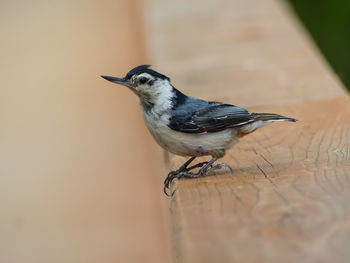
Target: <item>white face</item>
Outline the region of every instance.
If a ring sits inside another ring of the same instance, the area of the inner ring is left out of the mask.
[[[172,95],[172,87],[168,80],[164,79],[157,78],[147,73],[143,73],[139,75],[134,75],[130,80],[133,86],[133,91],[138,95],[141,100],[153,103],[160,103],[165,101],[169,99]]]
[[[156,80],[156,78],[147,73],[143,73],[139,75],[134,75],[130,80],[130,81],[134,87],[134,88],[136,92],[140,92],[148,90],[151,88]]]

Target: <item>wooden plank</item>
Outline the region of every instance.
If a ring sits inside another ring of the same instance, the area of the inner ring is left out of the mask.
[[[185,0],[174,1],[168,0],[162,1],[152,0],[149,9],[151,10],[150,23],[147,34],[151,57],[161,70],[171,77],[174,85],[192,95],[209,99],[223,100],[227,101],[227,97],[233,98],[230,102],[245,106],[265,105],[271,103],[277,104],[292,103],[314,99],[325,98],[346,94],[338,79],[334,75],[296,21],[278,0],[260,0],[204,1],[196,0],[189,3]]]
[[[298,123],[274,124],[245,137],[241,141],[223,160],[234,167],[234,175],[225,174],[190,180],[181,180],[174,186],[177,190],[171,205],[175,249],[178,262],[349,262],[350,210],[350,97],[336,98],[285,107],[270,107],[269,111],[279,112],[283,111],[299,119]]]
[[[190,1],[162,1],[154,0],[149,7],[151,11],[148,38],[152,56],[158,68],[171,77],[175,86],[189,95],[240,105],[253,111],[274,112],[297,118],[300,122],[273,124],[243,138],[223,160],[234,168],[234,175],[225,173],[205,178],[177,181],[173,188],[177,190],[170,202],[173,230],[174,259],[178,262],[349,262],[350,210],[350,161],[349,143],[350,133],[350,100],[341,84],[290,12],[282,3],[276,0]],[[166,154],[166,160],[170,169],[176,169],[185,159]]]

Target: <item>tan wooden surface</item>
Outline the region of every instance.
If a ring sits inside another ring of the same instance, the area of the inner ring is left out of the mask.
[[[278,0],[234,0],[230,1],[220,0],[190,1],[152,0],[150,8],[148,40],[151,57],[161,70],[171,77],[174,85],[192,95],[201,97],[234,103],[244,106],[293,103],[301,101],[344,95],[344,90],[335,76],[288,9]]]
[[[193,180],[182,180],[174,186],[177,190],[171,205],[175,251],[179,262],[349,262],[350,208],[350,154],[349,150],[350,130],[350,98],[343,97],[284,107],[268,107],[269,111],[285,112],[299,119],[297,124],[275,124],[260,130],[244,138],[223,160],[231,164],[235,170],[233,175],[226,174]]]
[[[148,42],[157,67],[172,78],[175,86],[187,94],[243,106],[253,111],[274,112],[297,118],[298,123],[277,123],[261,129],[245,137],[222,159],[233,167],[235,173],[188,180],[179,180],[173,187],[178,190],[170,202],[173,229],[172,236],[175,262],[350,262],[350,256],[350,117],[350,100],[340,83],[287,7],[277,0],[192,1],[161,1],[154,0],[149,8],[151,21],[148,27]],[[169,170],[176,168],[186,159],[170,156]]]

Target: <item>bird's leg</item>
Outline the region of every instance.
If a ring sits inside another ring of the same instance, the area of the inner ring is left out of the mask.
[[[183,165],[181,165],[179,169],[175,171],[170,172],[172,173],[176,173],[175,174],[179,173],[188,169],[187,166],[197,157],[192,157],[186,161]]]
[[[191,157],[191,158],[187,160],[184,164],[180,166],[180,168],[174,171],[171,171],[168,175],[164,182],[164,193],[168,196],[170,196],[167,192],[166,190],[169,189],[169,186],[173,180],[174,178],[175,180],[176,176],[182,172],[191,170],[193,169],[195,165],[188,168],[186,167],[197,157]],[[172,196],[174,193],[174,192],[170,195]]]
[[[164,182],[164,193],[168,196],[172,196],[176,192],[175,191],[170,194],[167,193],[167,189],[169,189],[169,186],[174,179],[177,178],[177,179],[184,178],[197,178],[206,175],[208,172],[220,169],[224,167],[226,167],[233,173],[232,167],[225,163],[221,163],[214,166],[212,165],[221,157],[214,157],[208,162],[202,162],[189,167],[187,167],[195,158],[196,157],[192,157],[182,165],[178,170],[170,172]],[[196,173],[189,172],[194,169],[200,167],[202,168]]]
[[[220,169],[224,167],[225,167],[229,169],[232,174],[233,172],[233,170],[231,166],[225,163],[221,163],[214,166],[213,167],[214,162],[220,157],[214,157],[208,162],[207,162],[205,166],[200,169],[197,173],[193,173],[188,171],[181,172],[177,177],[178,178],[195,178],[203,176],[208,174],[209,172]]]
[[[206,171],[202,171],[205,173],[201,173],[200,176],[201,176],[210,172],[211,171],[217,170],[222,168],[224,167],[228,168],[231,172],[232,174],[233,172],[233,170],[231,166],[225,163],[219,163],[221,164],[217,164],[214,166],[211,165],[211,166],[210,170],[208,166],[205,170]],[[215,159],[214,163],[217,159],[218,159],[223,157],[225,154],[225,150],[223,149],[219,149],[212,152],[213,159],[211,160]]]
[[[215,161],[217,161],[218,157],[213,157],[210,161],[205,164],[197,173],[193,173],[188,171],[185,171],[180,174],[179,174],[178,178],[196,178],[202,176],[208,172],[208,170],[211,170],[213,167],[212,166]],[[212,168],[210,168],[211,166]]]
[[[205,161],[203,162],[201,162],[187,168],[186,171],[190,171],[194,169],[199,167],[200,168],[207,164],[209,162]]]
[[[208,164],[208,162],[207,161],[201,162],[189,167],[187,166],[197,157],[192,157],[184,163],[180,168],[175,171],[171,171],[168,175],[164,182],[164,192],[167,196],[171,196],[175,193],[173,191],[173,193],[169,195],[167,192],[167,189],[169,189],[169,186],[174,179],[182,177],[182,174],[187,174],[192,170],[199,167],[203,167],[203,166]]]

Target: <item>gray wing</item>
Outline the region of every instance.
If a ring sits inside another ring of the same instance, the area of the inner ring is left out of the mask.
[[[169,127],[174,130],[186,133],[218,132],[228,128],[237,127],[253,122],[254,120],[253,116],[245,109],[232,105],[215,102],[206,102],[203,101],[199,102],[195,102],[191,107],[187,106],[174,112],[174,115],[170,119]]]

